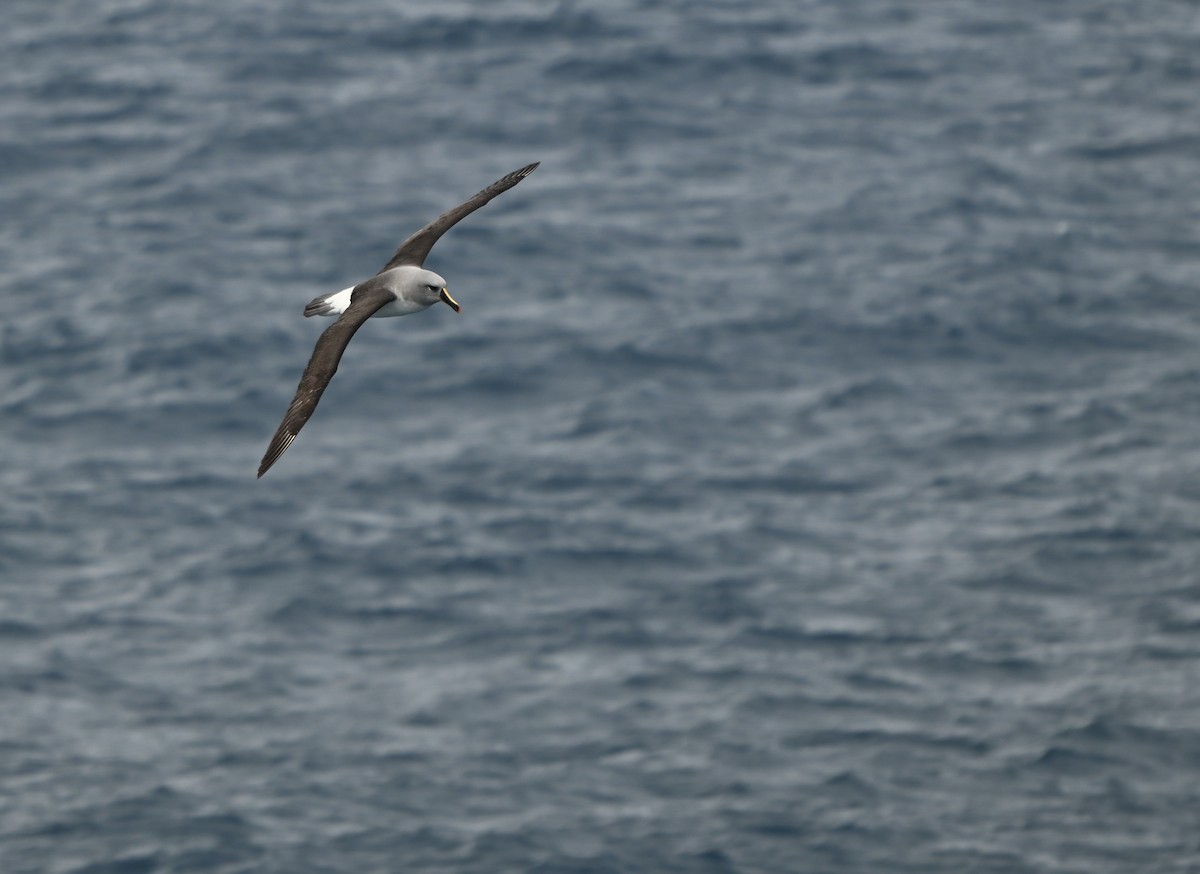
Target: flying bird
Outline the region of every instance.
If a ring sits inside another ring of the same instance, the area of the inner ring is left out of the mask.
[[[443,278],[422,266],[432,247],[447,230],[495,197],[513,187],[537,168],[541,162],[535,162],[504,176],[463,203],[446,212],[402,242],[390,260],[375,276],[353,287],[316,298],[305,307],[304,316],[336,316],[337,320],[321,334],[299,383],[296,393],[266,451],[256,474],[260,478],[278,461],[311,416],[332,377],[349,342],[361,325],[372,316],[397,317],[419,312],[440,301],[445,303],[457,313],[462,308],[451,295]]]

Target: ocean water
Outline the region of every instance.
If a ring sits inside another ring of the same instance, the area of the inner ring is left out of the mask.
[[[1200,11],[1194,2],[799,0],[495,0],[491,2],[8,0],[0,40],[0,864],[3,874],[442,872],[1182,872],[1200,870]],[[506,172],[537,159],[539,171],[448,233],[428,259],[465,307],[367,323],[302,436],[262,481],[254,472],[324,322],[300,317],[307,300],[372,275],[409,232]]]

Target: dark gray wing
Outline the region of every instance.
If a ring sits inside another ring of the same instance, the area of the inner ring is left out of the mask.
[[[391,259],[380,272],[404,265],[422,266],[432,247],[443,234],[462,219],[500,194],[515,186],[539,166],[540,162],[534,162],[501,178],[462,204],[446,212],[401,243]]]
[[[312,414],[332,377],[349,342],[360,326],[383,306],[396,299],[393,293],[383,288],[366,285],[353,291],[350,305],[333,324],[323,332],[319,338],[298,386],[296,393],[260,464],[257,475],[260,479],[277,461],[294,440]]]

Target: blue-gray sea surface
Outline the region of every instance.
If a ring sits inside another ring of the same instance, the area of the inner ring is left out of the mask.
[[[6,0],[0,39],[0,864],[3,874],[410,872],[1179,872],[1200,870],[1200,12],[1196,2],[798,0],[322,1]],[[536,159],[539,171],[448,233],[429,260],[464,306],[365,325],[306,431],[262,481],[254,471],[325,321],[300,317],[307,300],[371,276],[409,232],[506,172]]]

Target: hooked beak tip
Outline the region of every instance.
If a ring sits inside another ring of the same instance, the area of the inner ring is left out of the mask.
[[[440,294],[440,299],[453,309],[457,313],[461,313],[461,305],[451,296],[446,288],[442,288]]]

